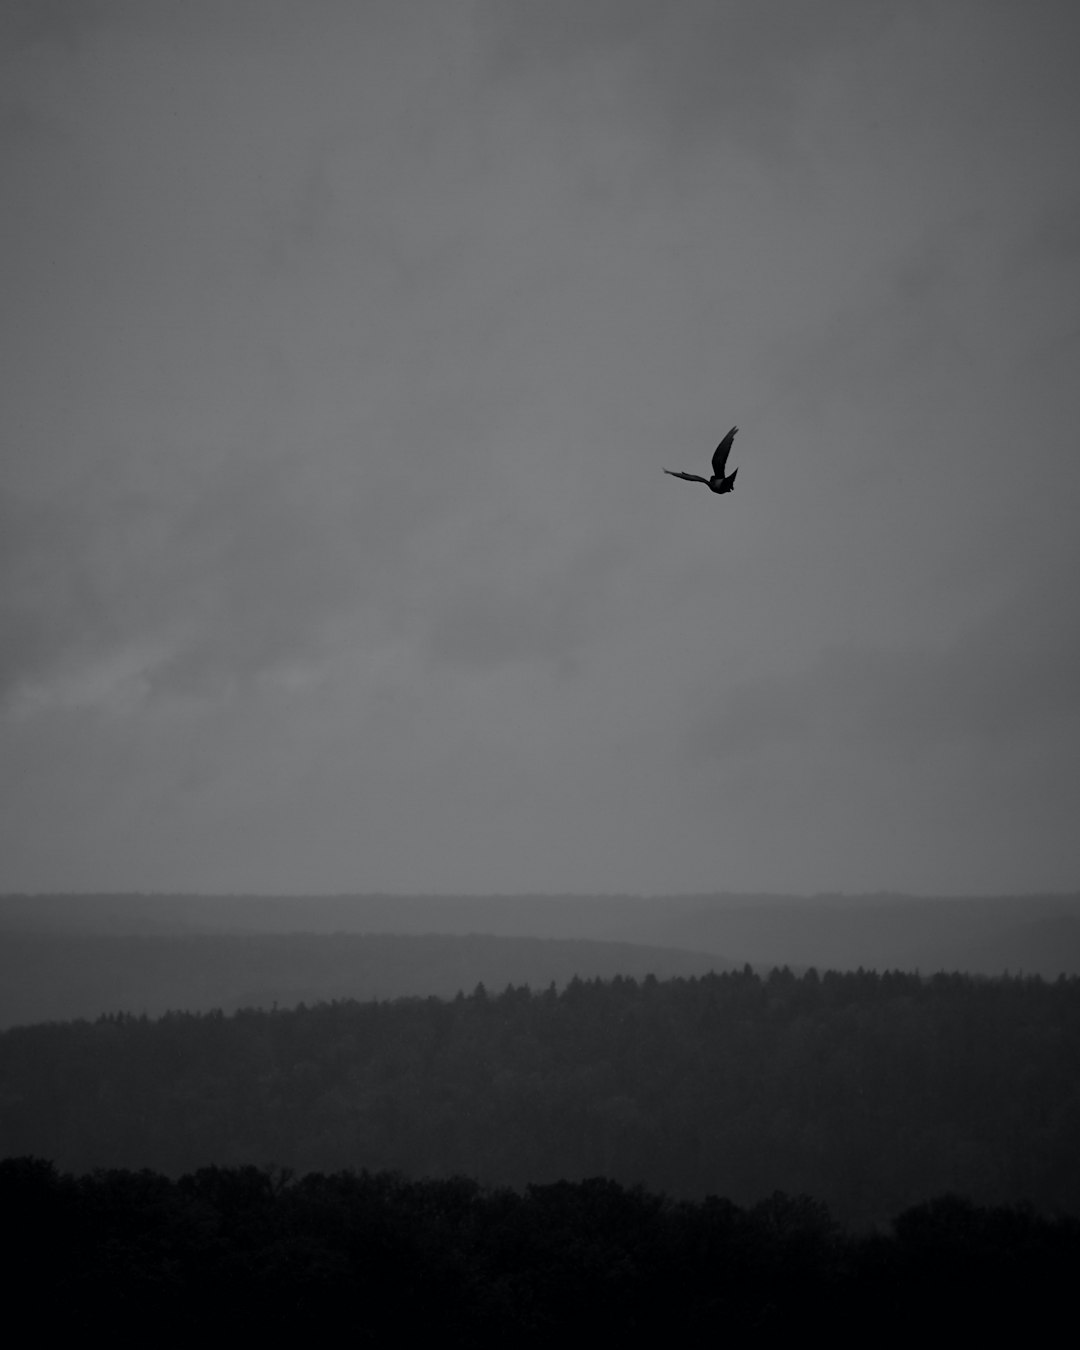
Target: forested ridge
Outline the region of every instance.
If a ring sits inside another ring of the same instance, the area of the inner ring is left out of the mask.
[[[688,1199],[719,1194],[745,1206],[777,1190],[814,1195],[845,1223],[875,1223],[942,1192],[961,1192],[981,1204],[1029,1202],[1043,1212],[1080,1211],[1080,981],[857,973],[759,976],[748,970],[689,979],[574,981],[562,992],[523,989],[381,1003],[342,1002],[237,1015],[172,1013],[157,1020],[128,1016],[17,1028],[0,1035],[0,1153],[49,1157],[63,1168],[150,1167],[174,1176],[206,1165],[279,1164],[301,1172],[364,1168],[433,1177],[461,1174],[513,1187],[600,1175]]]
[[[1073,1311],[1080,1222],[1013,1207],[981,1208],[947,1195],[901,1213],[885,1234],[845,1233],[817,1201],[776,1193],[747,1208],[716,1197],[682,1203],[602,1178],[512,1190],[482,1187],[466,1178],[410,1180],[396,1174],[342,1173],[294,1178],[274,1168],[206,1168],[175,1180],[147,1171],[104,1170],[80,1178],[61,1174],[45,1159],[15,1158],[0,1162],[0,1213],[12,1242],[5,1264],[8,1322],[33,1326],[38,1338],[98,1333],[134,1343],[190,1344],[193,1337],[282,1344],[285,1337],[356,1336],[364,1345],[526,1346],[659,1343],[765,1333],[804,1337],[810,1328],[826,1330],[833,1343],[899,1343],[900,1337],[1057,1335]]]

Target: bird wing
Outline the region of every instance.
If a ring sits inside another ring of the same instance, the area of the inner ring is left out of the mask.
[[[717,447],[712,458],[712,463],[714,474],[721,477],[724,475],[726,464],[738,427],[734,425]]]
[[[710,480],[693,474],[682,472],[663,469],[665,473],[687,481],[699,482],[708,484]]]

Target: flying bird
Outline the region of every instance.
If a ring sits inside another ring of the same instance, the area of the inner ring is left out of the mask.
[[[687,481],[705,483],[713,493],[721,494],[733,491],[738,468],[729,476],[725,476],[725,467],[738,427],[734,425],[717,447],[712,458],[713,476],[706,478],[692,474],[664,469],[664,472]]]

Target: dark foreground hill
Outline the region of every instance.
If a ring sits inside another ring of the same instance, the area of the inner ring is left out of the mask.
[[[174,1182],[150,1172],[101,1172],[82,1178],[59,1175],[47,1161],[19,1158],[0,1162],[0,1207],[8,1232],[19,1235],[6,1260],[6,1317],[46,1341],[107,1333],[110,1343],[311,1343],[313,1336],[362,1345],[543,1346],[707,1344],[752,1336],[805,1338],[809,1328],[826,1329],[832,1344],[987,1336],[988,1341],[1046,1339],[1071,1320],[1080,1243],[1080,1223],[1010,1208],[982,1209],[948,1196],[900,1214],[888,1234],[857,1237],[844,1233],[818,1202],[777,1193],[748,1210],[721,1199],[678,1203],[603,1179],[528,1188],[524,1194],[482,1188],[462,1178],[410,1182],[394,1174],[311,1174],[299,1180],[258,1168],[205,1169]]]
[[[397,1169],[414,1176],[470,1175],[490,1184],[519,1186],[602,1175],[692,1199],[715,1193],[747,1205],[777,1190],[816,1195],[845,1222],[878,1222],[930,1195],[956,1190],[981,1204],[1033,1203],[1041,1212],[1080,1211],[1080,980],[987,980],[950,976],[773,973],[765,980],[748,970],[693,979],[572,983],[563,991],[476,991],[468,997],[376,1003],[345,1002],[287,1011],[135,1018],[19,1028],[0,1034],[0,1153],[46,1155],[65,1168],[150,1167],[175,1175],[201,1166],[273,1162],[301,1170]]]
[[[0,1028],[33,1022],[89,1018],[119,1011],[157,1016],[171,1010],[200,1011],[282,1007],[347,998],[367,1000],[423,995],[450,997],[483,983],[491,987],[564,985],[572,979],[691,975],[732,968],[722,957],[623,943],[490,936],[218,933],[132,935],[14,930],[0,939]]]

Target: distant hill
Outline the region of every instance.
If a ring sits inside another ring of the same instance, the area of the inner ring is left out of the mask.
[[[281,1007],[345,998],[361,1000],[470,993],[481,983],[495,994],[510,984],[543,989],[554,983],[561,988],[574,977],[593,978],[695,975],[732,968],[717,956],[629,944],[475,935],[244,934],[198,933],[113,935],[99,932],[6,931],[0,942],[0,1028],[36,1022],[96,1017],[113,1011],[157,1016],[171,1010],[199,1011]]]
[[[1080,916],[1061,914],[1037,919],[1000,930],[973,934],[965,942],[935,950],[933,954],[944,968],[992,974],[1008,971],[1017,974],[1038,974],[1048,978],[1080,972]],[[927,968],[929,953],[916,947],[910,951],[907,963],[910,968]]]
[[[0,896],[0,936],[15,931],[141,935],[178,933],[471,934],[626,943],[721,956],[737,965],[830,969],[960,970],[975,973],[1080,974],[1080,895],[933,899],[880,894],[856,896],[824,895],[809,897],[744,894],[658,897],[622,896],[417,896],[365,895],[260,897],[259,896],[121,895]]]
[[[960,971],[975,974],[1037,974],[1047,978],[1080,973],[1080,896],[926,900],[907,897],[828,897],[800,899],[766,897],[749,902],[702,903],[693,908],[675,908],[653,939],[675,947],[722,950],[735,960],[759,967],[781,966],[844,970]]]

